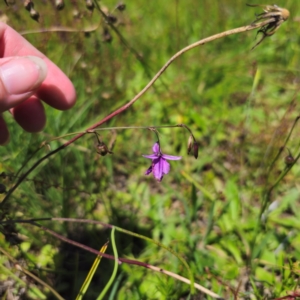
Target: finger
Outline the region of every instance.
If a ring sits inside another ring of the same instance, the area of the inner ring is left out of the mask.
[[[42,59],[38,57],[29,56],[27,57],[12,57],[8,58],[0,59],[0,112],[10,109],[17,105],[28,98],[30,96],[37,90],[42,83],[46,77],[47,73],[47,67],[45,63]]]
[[[33,96],[28,99],[12,109],[11,108],[11,112],[15,119],[21,127],[25,130],[29,132],[37,132],[41,131],[44,127],[46,123],[46,117],[44,108],[42,103],[37,97]]]
[[[7,143],[9,139],[9,133],[5,122],[1,114],[0,115],[0,145],[3,145]]]
[[[15,31],[4,23],[0,22],[0,57],[21,56],[36,56],[42,58],[48,66],[48,73],[46,78],[37,92],[38,97],[53,107],[62,110],[68,109],[74,105],[76,98],[76,93],[73,85],[67,76],[51,61],[43,54],[35,48],[27,41]]]

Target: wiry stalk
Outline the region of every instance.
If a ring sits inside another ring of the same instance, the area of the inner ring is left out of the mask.
[[[3,200],[0,205],[1,210],[10,196],[14,191],[33,170],[42,162],[46,159],[73,143],[91,130],[95,129],[103,124],[126,110],[136,102],[156,81],[172,63],[175,60],[186,52],[192,49],[205,44],[224,37],[231,35],[248,31],[256,29],[261,28],[260,30],[264,30],[265,26],[272,26],[277,23],[279,18],[278,14],[274,15],[275,16],[268,15],[268,19],[264,21],[248,25],[233,29],[220,33],[214,35],[200,40],[186,47],[179,51],[167,61],[167,62],[157,73],[150,81],[134,98],[124,105],[118,109],[108,115],[101,120],[90,127],[86,129],[85,133],[80,133],[56,149],[50,152],[46,155],[40,159],[22,175],[16,183],[8,192]]]

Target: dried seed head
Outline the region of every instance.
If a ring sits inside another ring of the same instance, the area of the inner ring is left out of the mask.
[[[282,8],[282,19],[285,21],[289,18],[290,14],[290,12],[286,9]]]
[[[37,11],[32,8],[30,11],[30,15],[32,19],[38,22],[39,20],[40,15],[39,14]]]
[[[93,11],[95,6],[94,5],[93,0],[86,0],[86,6],[88,10]]]
[[[55,5],[57,10],[62,10],[64,7],[64,1],[62,0],[55,0]]]
[[[116,6],[116,10],[117,9],[120,11],[124,11],[126,9],[126,5],[124,3],[120,3]]]
[[[248,4],[246,5],[254,7],[259,6],[263,7],[264,12],[259,14],[258,13],[256,20],[251,24],[258,24],[258,22],[267,21],[265,22],[270,21],[268,23],[260,28],[257,33],[262,33],[262,37],[257,43],[251,50],[252,50],[257,46],[267,37],[272,36],[289,17],[290,13],[287,9],[279,7],[280,6],[274,5],[262,5]]]

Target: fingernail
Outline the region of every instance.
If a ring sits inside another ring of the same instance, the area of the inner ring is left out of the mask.
[[[28,56],[24,57],[17,57],[10,60],[4,64],[0,66],[0,74],[2,82],[8,94],[12,95],[16,95],[21,94],[32,91],[36,88],[43,82],[46,77],[47,73],[47,67],[45,62],[41,58],[33,56]]]

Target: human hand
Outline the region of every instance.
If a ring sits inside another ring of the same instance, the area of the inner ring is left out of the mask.
[[[43,54],[35,48],[19,34],[10,27],[4,23],[0,22],[0,144],[4,144],[8,142],[9,138],[9,132],[1,113],[9,109],[14,118],[23,129],[29,132],[38,132],[44,128],[46,121],[46,117],[43,105],[41,100],[53,107],[60,110],[70,109],[74,104],[76,99],[76,93],[73,85],[66,75],[51,61]]]

